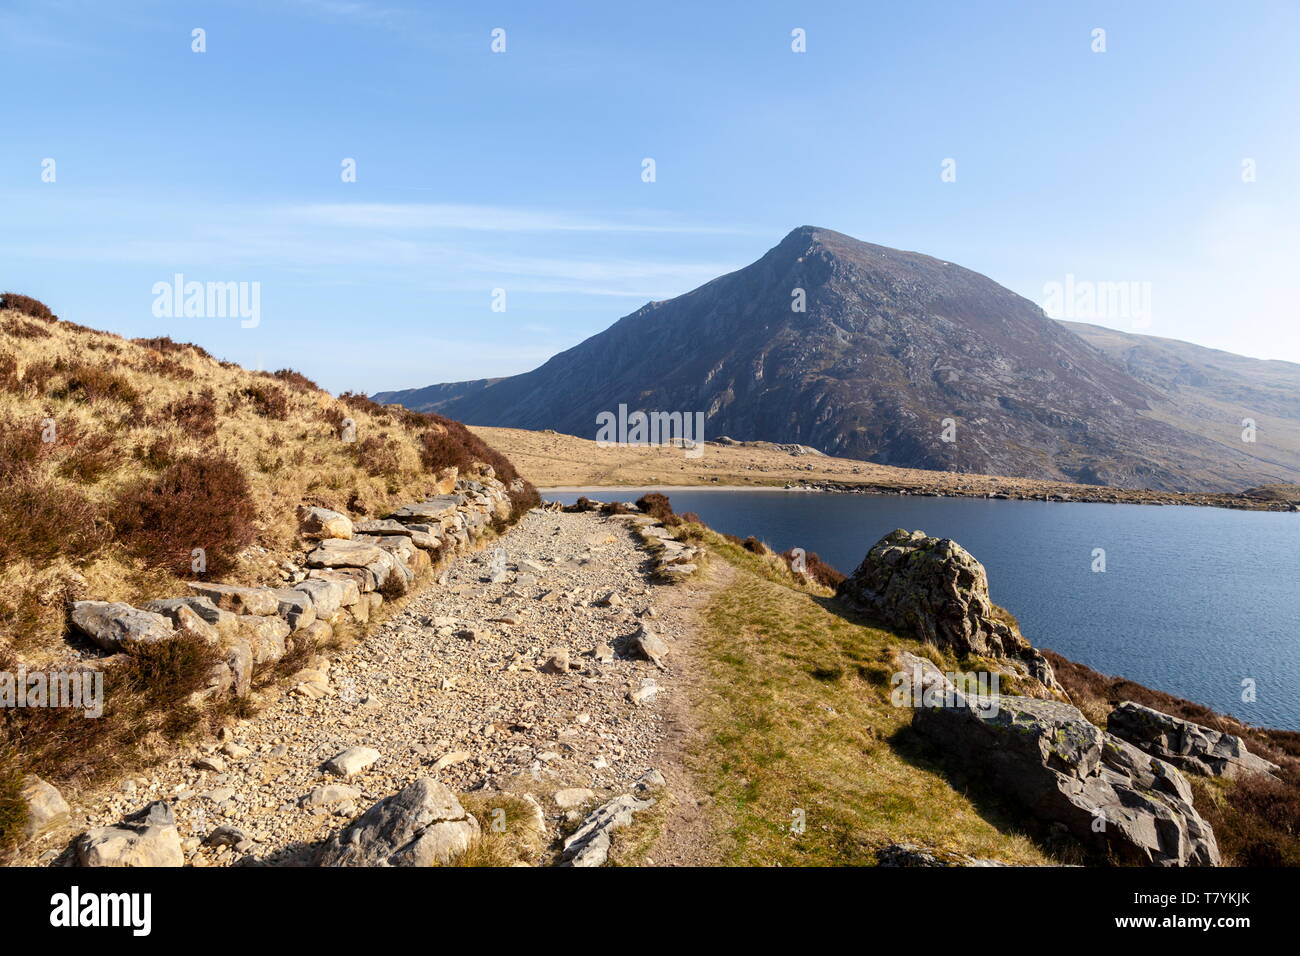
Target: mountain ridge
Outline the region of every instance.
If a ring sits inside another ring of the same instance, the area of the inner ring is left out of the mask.
[[[442,384],[423,389],[376,393],[374,400],[441,412],[472,424],[592,434],[597,413],[624,405],[647,410],[704,411],[709,434],[812,445],[834,455],[909,467],[1175,490],[1233,489],[1300,478],[1300,385],[1292,411],[1290,379],[1279,386],[1276,421],[1297,422],[1284,450],[1234,447],[1226,415],[1238,412],[1241,402],[1199,402],[1193,421],[1179,419],[1180,389],[1166,357],[1143,351],[1136,363],[1111,341],[1101,348],[1069,326],[1049,319],[1037,305],[972,270],[927,255],[875,245],[820,227],[799,226],[755,262],[672,299],[649,303],[529,372],[500,379]]]

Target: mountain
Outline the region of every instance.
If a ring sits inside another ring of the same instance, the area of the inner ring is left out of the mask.
[[[705,413],[706,435],[807,444],[832,454],[893,465],[1175,490],[1233,489],[1300,479],[1295,431],[1261,429],[1256,444],[1241,442],[1241,403],[1268,396],[1268,420],[1300,425],[1300,395],[1284,372],[1253,378],[1254,359],[1190,359],[1171,346],[1130,345],[1048,319],[1037,305],[978,273],[926,255],[869,244],[830,230],[804,225],[754,263],[668,301],[650,303],[603,331],[523,375],[375,395],[375,401],[437,411],[470,424],[545,429],[594,438],[598,414],[619,408]],[[1189,387],[1200,396],[1193,411],[1180,404]],[[955,421],[955,441],[944,441],[944,420]],[[806,309],[794,310],[796,290],[803,290]]]

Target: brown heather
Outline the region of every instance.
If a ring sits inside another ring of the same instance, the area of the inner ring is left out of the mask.
[[[355,393],[335,398],[292,369],[263,374],[215,359],[202,348],[163,337],[131,340],[59,320],[35,299],[8,293],[0,298],[0,525],[0,670],[74,668],[81,660],[65,632],[65,605],[75,599],[141,602],[186,592],[183,581],[197,577],[259,585],[278,581],[278,564],[299,548],[294,510],[302,502],[360,515],[375,515],[436,492],[436,472],[453,465],[464,474],[483,461],[507,484],[519,476],[509,461],[455,421],[381,406]],[[105,668],[105,714],[89,721],[78,711],[40,708],[0,713],[0,858],[21,828],[23,808],[17,793],[23,774],[35,768],[57,786],[81,787],[149,761],[175,741],[226,715],[220,707],[205,715],[187,704],[190,695],[204,685],[214,661],[210,647],[180,637],[166,643],[132,648]],[[511,492],[516,514],[540,500],[525,482]],[[204,549],[207,573],[191,573],[192,552]]]
[[[216,359],[200,347],[163,337],[130,340],[56,319],[52,311],[34,299],[6,292],[0,312],[0,519],[7,531],[0,538],[0,649],[18,650],[32,667],[68,660],[63,602],[89,598],[136,603],[184,590],[194,548],[205,549],[209,580],[220,576],[251,584],[277,581],[277,564],[298,546],[294,511],[304,501],[360,516],[373,515],[434,492],[436,471],[454,465],[465,474],[477,460],[488,463],[507,484],[518,476],[511,463],[455,421],[378,405],[360,394],[332,396],[292,369],[255,373]],[[513,495],[517,512],[538,500],[528,485]],[[354,426],[355,441],[342,440],[347,420]],[[41,440],[52,420],[55,441]]]

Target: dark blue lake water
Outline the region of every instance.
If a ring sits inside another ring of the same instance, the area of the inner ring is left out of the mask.
[[[993,600],[1014,612],[1029,640],[1100,671],[1123,676],[1263,726],[1300,730],[1300,514],[1233,511],[1226,509],[768,491],[718,490],[667,491],[677,512],[694,511],[718,531],[759,537],[777,550],[802,546],[849,574],[879,537],[899,527],[955,539],[987,567]],[[613,489],[587,493],[597,500],[636,500],[645,490]],[[1105,549],[1106,571],[1093,572],[1095,548]],[[546,498],[571,504],[577,493],[543,493]],[[1243,700],[1243,680],[1254,680],[1255,701]]]

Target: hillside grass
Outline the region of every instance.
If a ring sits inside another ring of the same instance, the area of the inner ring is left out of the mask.
[[[848,618],[832,606],[829,587],[793,575],[781,556],[759,554],[705,528],[696,533],[736,573],[705,610],[701,648],[707,666],[701,696],[702,740],[689,759],[713,802],[717,827],[726,834],[730,865],[875,865],[875,851],[897,841],[1019,864],[1047,864],[1055,862],[1018,828],[1016,812],[982,798],[977,805],[967,781],[942,767],[910,728],[910,709],[893,707],[889,698],[894,655],[901,649],[932,658],[946,670],[958,668],[931,647]],[[804,832],[795,831],[801,811]]]
[[[301,550],[295,511],[300,504],[324,506],[359,518],[383,516],[395,506],[433,494],[449,467],[470,478],[485,464],[511,489],[512,520],[540,500],[509,461],[456,421],[379,405],[358,394],[330,395],[295,370],[250,371],[168,338],[131,340],[61,320],[37,300],[8,293],[0,295],[0,656],[0,671],[76,669],[98,653],[67,635],[66,604],[84,598],[132,603],[189,593],[183,582],[194,579],[280,585],[285,560]],[[203,686],[213,662],[213,650],[178,637],[162,647],[135,647],[105,660],[105,714],[94,721],[68,710],[25,708],[0,713],[0,855],[20,824],[14,791],[23,773],[36,772],[59,787],[87,785],[137,765],[223,716],[222,706],[201,714],[186,699]],[[195,549],[201,549],[206,569],[194,570]]]
[[[476,459],[492,465],[507,484],[518,476],[509,462],[458,423],[443,418],[381,407],[358,395],[332,396],[295,371],[253,372],[214,358],[199,347],[161,339],[131,341],[45,316],[33,301],[7,295],[0,315],[0,522],[0,646],[20,652],[31,664],[62,653],[64,602],[84,598],[137,602],[184,590],[196,548],[203,549],[208,579],[270,584],[280,578],[279,562],[298,546],[295,510],[302,503],[324,506],[359,517],[383,515],[391,507],[433,493],[438,470],[455,465],[464,476]],[[517,503],[522,508],[536,502],[531,485]]]

